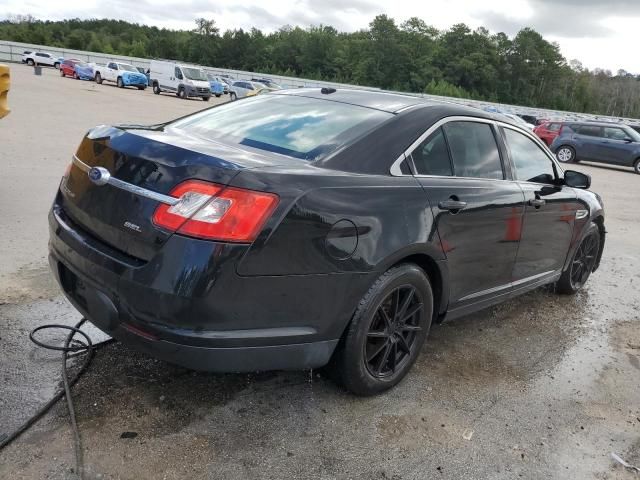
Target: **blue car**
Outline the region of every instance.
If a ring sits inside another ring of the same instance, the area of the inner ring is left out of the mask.
[[[94,71],[92,66],[86,63],[75,63],[74,70],[77,77],[82,80],[94,80]]]
[[[211,91],[216,97],[220,97],[223,94],[228,94],[228,84],[218,77],[210,74],[207,75],[209,82]]]

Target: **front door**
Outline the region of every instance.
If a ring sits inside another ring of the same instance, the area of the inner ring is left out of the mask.
[[[523,193],[517,183],[505,179],[504,169],[496,142],[494,127],[488,123],[469,121],[454,121],[446,124],[434,132],[412,151],[410,156],[415,166],[417,177],[427,194],[447,261],[449,273],[449,310],[453,311],[508,292],[519,243],[524,204]]]
[[[573,189],[559,185],[557,168],[552,160],[535,141],[521,132],[507,128],[502,129],[507,148],[515,169],[514,174],[524,194],[525,204],[525,212],[519,249],[512,277],[514,285],[524,285],[543,281],[558,274],[564,266],[573,234],[573,229],[577,210],[581,208]]]
[[[637,147],[633,142],[629,135],[621,127],[603,127],[604,138],[600,146],[599,159],[606,162],[621,165],[630,165],[633,153]]]

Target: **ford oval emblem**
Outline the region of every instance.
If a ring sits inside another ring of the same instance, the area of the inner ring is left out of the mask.
[[[108,183],[110,178],[110,173],[106,168],[102,167],[93,167],[88,171],[88,176],[92,183],[96,185],[100,186],[104,185]]]

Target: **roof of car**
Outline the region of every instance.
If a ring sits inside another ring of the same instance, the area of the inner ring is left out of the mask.
[[[597,121],[567,121],[566,124],[581,125],[587,126],[602,127],[627,127],[628,125],[621,123],[617,122]]]
[[[279,90],[277,94],[294,95],[316,98],[334,101],[376,109],[394,113],[407,108],[417,105],[434,105],[438,103],[423,98],[406,95],[375,91],[344,88],[338,88],[336,91],[329,94],[322,94],[320,88],[298,88],[300,89]]]

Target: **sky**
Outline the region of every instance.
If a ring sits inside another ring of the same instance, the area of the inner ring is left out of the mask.
[[[410,17],[415,16],[440,29],[446,29],[457,23],[465,23],[473,28],[483,26],[494,32],[504,32],[512,36],[524,27],[533,27],[548,40],[557,42],[567,60],[577,59],[587,68],[605,68],[615,73],[619,68],[640,75],[640,57],[634,47],[637,42],[637,29],[640,24],[640,0],[395,0],[125,0],[0,0],[0,16],[23,15],[30,14],[39,19],[61,20],[71,18],[111,18],[175,29],[194,29],[194,18],[202,17],[215,20],[221,30],[256,27],[266,32],[275,30],[284,25],[307,27],[320,24],[333,26],[341,31],[355,31],[366,27],[377,14],[384,13],[395,19],[398,24]]]

